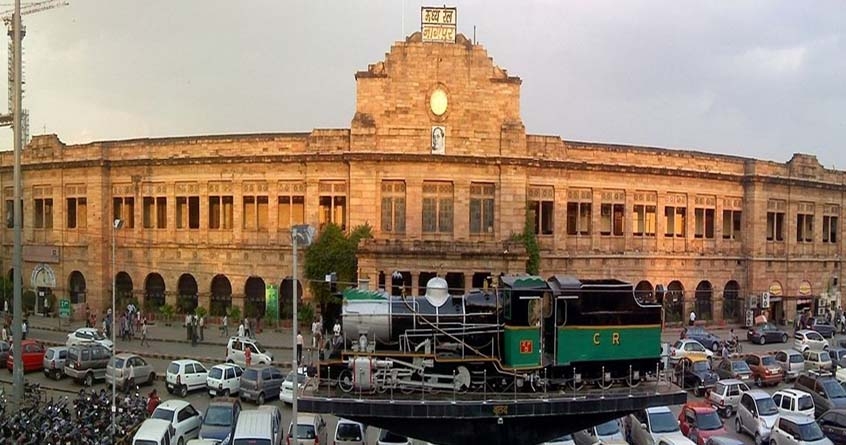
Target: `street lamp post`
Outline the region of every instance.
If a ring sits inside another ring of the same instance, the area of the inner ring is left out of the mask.
[[[293,225],[292,230],[293,258],[292,303],[293,328],[292,341],[292,367],[294,374],[292,397],[292,420],[291,429],[295,442],[298,438],[297,425],[298,410],[297,405],[299,382],[298,370],[297,343],[297,339],[299,327],[297,310],[298,306],[297,266],[298,260],[297,256],[298,244],[302,244],[305,247],[309,246],[314,238],[315,230],[312,226],[305,224],[301,225]]]
[[[116,327],[114,323],[116,315],[116,276],[115,272],[116,246],[115,240],[117,231],[123,227],[124,221],[117,217],[113,222],[113,228],[111,232],[112,255],[111,256],[112,292],[112,307],[111,334],[113,346],[112,349],[112,360],[116,351]],[[111,427],[113,438],[116,433],[116,424],[115,420],[117,407],[116,406],[116,374],[113,374],[112,391],[111,418]]]

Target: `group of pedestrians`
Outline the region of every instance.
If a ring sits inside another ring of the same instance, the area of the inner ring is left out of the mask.
[[[199,316],[196,314],[186,314],[184,326],[186,327],[186,339],[191,342],[192,346],[196,346],[198,342],[204,341],[204,332],[206,323],[205,316]]]

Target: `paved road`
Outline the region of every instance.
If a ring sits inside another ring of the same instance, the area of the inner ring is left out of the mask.
[[[163,328],[159,338],[152,341],[150,347],[141,347],[139,341],[125,342],[118,340],[118,350],[135,352],[147,358],[157,371],[157,375],[163,376],[171,358],[195,358],[209,366],[221,362],[224,357],[223,338],[215,335],[207,336],[207,342],[193,347],[184,340],[184,332],[177,328]],[[32,337],[49,342],[64,342],[68,330],[60,330],[58,326],[33,324]],[[81,387],[67,379],[58,382],[48,379],[41,373],[32,373],[27,375],[28,380],[41,383],[45,386],[55,386],[76,393]],[[277,361],[281,353],[290,354],[290,348],[285,348],[285,339],[291,331],[281,333],[273,332],[258,335],[263,342],[276,344],[282,351],[273,351]],[[209,396],[203,392],[195,392],[186,397],[199,411],[204,412],[210,400]],[[762,345],[743,343],[744,352],[760,352],[788,348],[793,344]],[[728,419],[727,424],[728,435],[739,439],[748,445],[754,445],[752,439],[747,436],[739,437],[733,430],[733,419]],[[284,424],[289,424],[291,414],[290,407],[278,401],[271,401],[282,408]],[[154,385],[165,400],[176,397],[167,393],[161,380]],[[334,430],[336,420],[333,416],[326,416],[329,441]],[[678,330],[670,330],[664,334],[664,340],[671,343],[678,338]],[[3,370],[0,374],[0,384],[10,385],[11,375]],[[371,428],[368,434],[369,443],[375,444],[379,428]],[[776,387],[765,388],[769,393],[786,386],[783,384]],[[688,401],[703,400],[688,392]],[[93,388],[107,387],[103,382],[97,382]],[[833,345],[846,336],[838,336],[832,341]],[[715,331],[725,336],[729,330],[724,329]],[[745,336],[743,329],[735,329],[738,335]],[[681,406],[671,407],[677,415]],[[150,387],[145,387],[141,389],[145,394],[150,391]],[[244,407],[248,409],[253,406],[249,403]]]

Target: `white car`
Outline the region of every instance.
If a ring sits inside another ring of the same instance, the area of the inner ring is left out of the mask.
[[[377,445],[411,445],[411,441],[405,436],[397,434],[385,429],[382,429],[378,438]]]
[[[334,445],[366,445],[367,433],[366,425],[358,422],[342,418],[338,418],[334,436]]]
[[[273,358],[271,353],[257,341],[248,337],[242,337],[234,336],[229,338],[226,349],[226,354],[225,361],[228,363],[233,363],[243,368],[247,368],[245,351],[249,349],[251,353],[251,365],[264,364],[272,364]]]
[[[194,439],[198,438],[199,433],[202,422],[202,416],[190,403],[183,400],[175,400],[173,399],[162,402],[156,408],[150,418],[161,419],[171,422],[175,432],[174,439],[177,445],[185,445],[188,440]]]
[[[71,346],[94,343],[101,345],[111,352],[113,351],[113,343],[96,328],[79,328],[67,335],[66,346],[70,347]]]
[[[212,367],[208,370],[206,385],[209,395],[213,397],[218,395],[226,397],[239,394],[240,388],[240,377],[243,371],[239,366],[232,364],[220,364]]]
[[[282,383],[279,396],[280,400],[288,404],[292,404],[293,400],[294,372],[290,371]],[[298,389],[298,394],[301,394],[303,390],[309,383],[309,378],[307,374],[300,372],[297,379]]]
[[[670,349],[670,359],[671,363],[675,363],[683,357],[696,358],[694,357],[712,358],[714,353],[695,340],[689,339],[683,339],[675,342]]]
[[[186,397],[189,391],[206,388],[208,372],[202,363],[195,360],[185,359],[181,360],[175,360],[171,362],[166,371],[166,389],[171,394],[175,393],[182,397]]]
[[[809,330],[799,330],[794,335],[794,349],[801,352],[808,350],[823,350],[828,349],[829,345],[828,343],[822,335],[815,331]]]
[[[629,415],[627,419],[630,438],[629,443],[636,445],[653,445],[657,444],[659,440],[665,437],[680,445],[690,445],[691,441],[683,435],[678,422],[669,407],[664,406],[662,407],[653,407],[637,411]]]
[[[813,417],[787,415],[783,415],[778,418],[772,430],[771,436],[770,445],[833,445],[832,441],[824,435],[822,430]]]
[[[780,415],[799,415],[807,417],[814,418],[815,414],[815,404],[812,396],[807,392],[795,389],[783,389],[774,393],[772,397],[778,409]]]

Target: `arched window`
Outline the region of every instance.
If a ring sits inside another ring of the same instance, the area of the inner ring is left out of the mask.
[[[210,315],[215,316],[223,316],[231,305],[232,299],[232,289],[230,281],[225,275],[216,275],[211,282],[211,292]],[[242,315],[247,316],[243,312]]]
[[[194,313],[198,305],[198,286],[195,278],[190,274],[185,273],[181,275],[178,281],[178,303],[177,311],[184,313]]]
[[[709,320],[713,319],[712,312],[712,305],[713,289],[711,283],[708,281],[701,281],[697,286],[695,293],[695,309],[697,320]]]
[[[148,312],[155,312],[157,309],[165,304],[165,293],[166,289],[164,280],[160,274],[156,273],[149,273],[145,280],[145,299],[144,303]]]
[[[638,283],[635,288],[635,296],[638,302],[642,304],[648,304],[655,303],[654,293],[654,289],[652,285],[649,281],[644,280]]]
[[[736,281],[732,280],[726,283],[723,294],[723,316],[724,320],[731,321],[742,320],[742,303],[740,297],[740,289],[739,285]]]
[[[665,311],[665,320],[668,322],[679,322],[683,320],[684,298],[684,287],[680,281],[673,281],[668,284],[667,291],[664,301]]]
[[[264,280],[259,277],[249,277],[245,284],[245,313],[258,318],[263,318],[266,312],[266,288]]]

